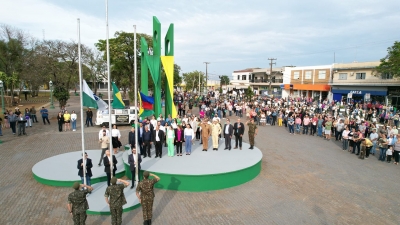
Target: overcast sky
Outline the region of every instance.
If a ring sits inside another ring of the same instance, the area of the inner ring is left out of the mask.
[[[160,0],[156,1],[146,0],[109,0],[109,15],[110,37],[117,31],[133,32],[133,24],[137,25],[137,32],[151,34],[152,30],[152,16],[157,16],[162,25],[162,41],[170,23],[175,24],[175,62],[182,67],[183,72],[198,70],[205,71],[205,62],[210,62],[208,71],[211,79],[215,79],[220,75],[231,75],[232,71],[255,67],[269,67],[267,58],[277,58],[276,66],[306,66],[330,64],[334,62],[334,51],[336,63],[359,61],[375,61],[385,56],[387,47],[392,46],[395,40],[400,41],[400,0],[394,0],[285,0],[277,1],[255,0]],[[42,38],[44,29],[45,39],[77,40],[76,27],[76,19],[81,18],[81,42],[94,48],[94,43],[106,37],[105,20],[105,0],[0,0],[0,22],[25,30],[34,37]]]

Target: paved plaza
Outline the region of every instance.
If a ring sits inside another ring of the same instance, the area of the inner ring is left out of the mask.
[[[378,161],[376,155],[362,161],[355,156],[341,150],[339,142],[327,141],[317,137],[300,135],[289,135],[285,127],[267,126],[259,128],[259,134],[256,138],[256,145],[263,152],[262,170],[259,176],[249,182],[239,186],[223,190],[207,192],[180,192],[155,189],[153,224],[183,224],[187,225],[204,224],[381,224],[400,224],[400,201],[398,195],[400,166]],[[68,194],[74,190],[70,188],[45,186],[35,181],[32,175],[32,168],[35,163],[52,156],[81,149],[80,132],[80,124],[77,132],[58,132],[55,118],[57,110],[50,110],[52,118],[50,126],[35,122],[32,128],[27,128],[28,136],[14,136],[9,129],[3,130],[3,144],[0,144],[0,172],[2,176],[0,183],[1,200],[0,225],[49,224],[73,224],[72,219],[66,207]],[[97,142],[99,127],[91,127],[86,129],[86,149],[100,149]],[[123,214],[123,224],[142,224],[142,210],[139,208]],[[87,224],[111,224],[110,216],[88,216]],[[66,109],[78,111],[79,98],[72,96]],[[121,129],[123,145],[127,143],[129,127],[124,125]],[[100,155],[88,155],[94,162],[98,162]],[[248,142],[247,131],[244,140]],[[251,151],[246,148],[241,151]],[[185,154],[181,159],[185,161]],[[232,117],[234,123],[236,118]]]

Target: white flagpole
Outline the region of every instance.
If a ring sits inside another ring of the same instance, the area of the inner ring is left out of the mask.
[[[83,87],[82,74],[81,55],[81,50],[80,31],[80,20],[78,17],[77,22],[78,44],[78,58],[79,72],[79,76],[80,96],[80,106],[81,114],[80,112],[81,120],[81,130],[82,150],[82,156],[84,184],[86,185],[86,171],[85,152],[85,144],[84,133],[83,112],[84,114],[83,107]]]
[[[136,33],[136,25],[132,26],[134,27],[134,90],[135,112],[135,125],[134,123],[135,129],[135,146],[136,152],[137,166],[135,172],[135,179],[137,183],[139,180],[139,169],[138,150],[140,147],[138,141],[138,130],[136,130],[136,125],[138,121],[138,117],[139,119],[137,112],[138,112],[137,103],[138,92],[137,87],[137,60]]]
[[[109,133],[111,138],[109,152],[110,150],[110,160],[111,158],[110,165],[110,169],[111,177],[113,177],[113,167],[114,169],[113,160],[113,153],[112,134],[112,118],[111,111],[112,113],[111,95],[110,90],[111,92],[111,83],[110,66],[110,62],[109,43],[109,34],[108,15],[108,0],[106,0],[106,45],[107,63],[108,83],[108,100],[109,108],[108,106],[109,124]]]

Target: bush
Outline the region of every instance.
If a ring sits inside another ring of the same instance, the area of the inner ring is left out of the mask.
[[[67,102],[67,101],[70,97],[69,92],[65,87],[61,86],[56,86],[53,91],[53,95],[59,102],[60,107],[65,106]]]

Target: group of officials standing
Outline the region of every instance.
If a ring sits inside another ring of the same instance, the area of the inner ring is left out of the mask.
[[[218,141],[221,133],[225,140],[225,146],[224,150],[231,150],[232,146],[231,147],[231,142],[233,135],[235,138],[235,145],[234,149],[240,148],[242,151],[242,141],[243,135],[245,131],[245,126],[241,121],[239,117],[236,122],[232,125],[229,118],[227,118],[223,130],[217,120],[213,120],[211,124],[207,118],[202,120],[201,127],[201,143],[199,143],[203,145],[203,151],[208,151],[208,140],[211,135],[212,141],[213,150],[218,151]],[[257,134],[258,129],[255,123],[254,124],[254,119],[249,119],[251,120],[245,123],[249,126],[249,131],[248,131],[250,143],[250,149],[254,149],[254,138]]]

